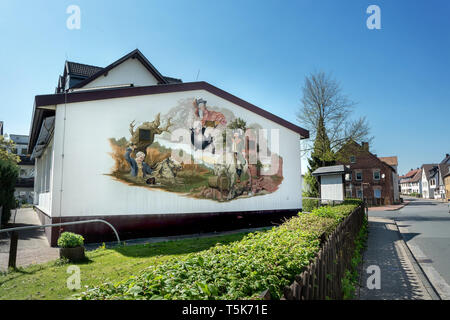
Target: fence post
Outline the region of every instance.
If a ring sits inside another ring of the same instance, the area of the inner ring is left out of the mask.
[[[13,231],[11,232],[10,245],[9,256],[8,267],[11,268],[15,269],[16,267],[17,248],[18,242],[18,233],[17,231]]]

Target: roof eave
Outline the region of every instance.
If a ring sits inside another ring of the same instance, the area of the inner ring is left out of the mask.
[[[136,87],[119,88],[113,89],[103,89],[88,91],[42,95],[35,96],[35,114],[40,107],[51,106],[64,103],[71,103],[89,101],[145,95],[178,92],[186,91],[203,90],[207,91],[241,107],[259,115],[280,125],[300,135],[300,139],[305,139],[309,138],[309,131],[296,125],[273,114],[252,104],[233,95],[206,82],[191,82],[175,84],[160,85]],[[32,145],[35,139],[32,135],[34,126],[37,125],[35,115],[33,117],[32,128],[30,132],[30,143],[29,150],[32,150]]]

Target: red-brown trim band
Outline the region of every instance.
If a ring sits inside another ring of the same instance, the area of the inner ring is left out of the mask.
[[[192,82],[176,84],[168,84],[152,86],[135,87],[131,87],[115,89],[101,89],[89,91],[67,93],[67,98],[64,93],[45,95],[39,95],[35,97],[35,108],[46,106],[68,103],[72,103],[97,100],[156,94],[198,90],[204,90],[209,92],[231,102],[293,131],[299,134],[304,139],[309,138],[309,131],[296,125],[273,114],[252,104],[233,95],[206,82]]]

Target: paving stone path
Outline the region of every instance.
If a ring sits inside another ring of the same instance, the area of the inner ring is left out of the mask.
[[[28,266],[29,264],[42,263],[57,259],[59,256],[58,248],[54,248],[50,247],[47,240],[43,229],[36,229],[32,230],[28,230],[20,231],[17,252],[17,258],[16,263],[18,267]],[[16,227],[22,226],[41,225],[38,217],[32,208],[26,208],[17,210],[15,225]],[[7,270],[10,242],[8,233],[0,233],[0,271],[3,271]]]
[[[361,272],[361,278],[359,296],[361,300],[429,300],[436,299],[433,290],[425,278],[419,267],[406,246],[402,238],[394,221],[390,219],[374,217],[369,217],[369,232],[368,247],[364,255],[364,260]],[[367,273],[367,268],[373,265],[380,267],[381,283],[380,289],[368,289],[367,285],[367,280],[372,274]]]

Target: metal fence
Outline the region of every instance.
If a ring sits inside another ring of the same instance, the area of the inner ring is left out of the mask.
[[[18,232],[26,230],[38,229],[42,229],[48,227],[55,227],[60,226],[81,224],[92,223],[103,223],[109,226],[114,232],[117,239],[118,246],[121,244],[119,236],[117,231],[112,224],[104,220],[98,219],[93,219],[89,220],[79,221],[73,222],[69,222],[50,224],[39,225],[19,227],[8,228],[0,230],[0,233],[6,233],[10,234],[10,245],[8,265],[9,268],[16,268],[16,264],[18,241]]]

